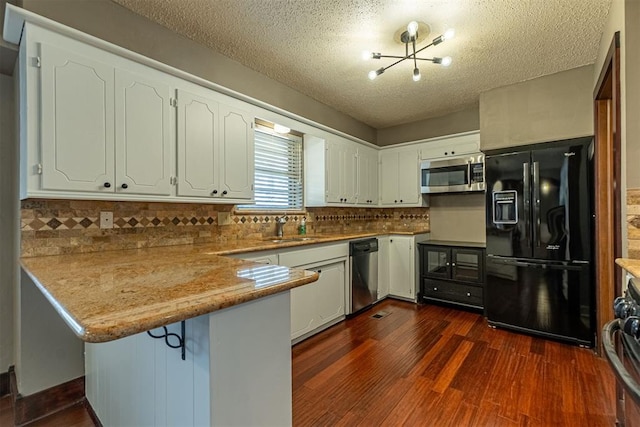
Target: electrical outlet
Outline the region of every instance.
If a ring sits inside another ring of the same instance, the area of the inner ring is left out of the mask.
[[[103,229],[112,229],[113,227],[113,212],[105,211],[101,212],[100,213],[100,228]]]
[[[231,222],[230,213],[228,212],[218,212],[218,225],[227,225],[231,224],[232,220]]]

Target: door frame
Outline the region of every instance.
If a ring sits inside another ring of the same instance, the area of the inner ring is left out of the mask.
[[[613,319],[612,304],[614,297],[622,294],[622,268],[615,266],[615,259],[622,257],[621,180],[621,130],[620,32],[615,32],[593,93],[594,105],[595,157],[595,220],[594,235],[595,259],[595,274],[597,334],[597,350],[600,354],[602,340],[601,333],[604,324]]]

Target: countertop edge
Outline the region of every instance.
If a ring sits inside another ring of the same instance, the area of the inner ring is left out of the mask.
[[[635,277],[640,277],[640,260],[635,259],[621,258],[617,258],[615,261],[616,264],[633,275]]]

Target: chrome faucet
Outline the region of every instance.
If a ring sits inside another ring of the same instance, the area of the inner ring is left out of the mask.
[[[276,217],[276,236],[282,238],[283,236],[283,227],[286,222],[285,217],[283,216],[281,217]]]

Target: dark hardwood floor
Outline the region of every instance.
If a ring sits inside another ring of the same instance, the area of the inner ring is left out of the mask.
[[[398,426],[613,426],[615,422],[614,409],[614,379],[606,362],[587,349],[490,328],[480,314],[443,307],[387,300],[370,310],[337,325],[293,347],[293,406],[295,426]],[[28,425],[37,426],[94,427],[84,406],[78,405]],[[0,398],[0,426],[14,425],[9,396]],[[387,316],[377,319],[370,316],[381,311],[389,312]]]
[[[399,301],[387,300],[369,310],[293,347],[293,406],[295,426],[371,426],[375,425],[444,426],[614,426],[614,378],[605,360],[596,357],[591,350],[487,327],[485,319],[479,314],[433,305],[416,305]],[[387,316],[377,319],[370,316],[380,311],[389,312]]]

